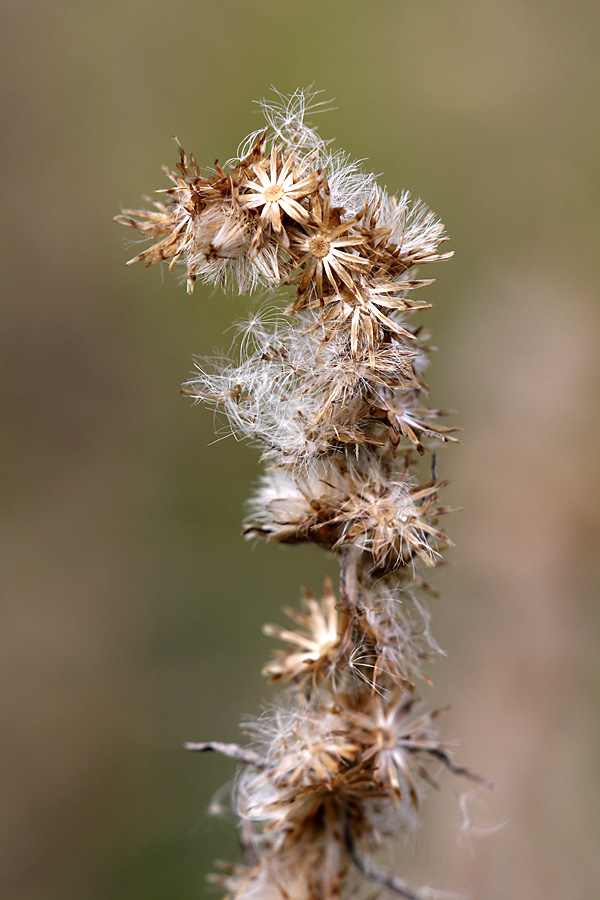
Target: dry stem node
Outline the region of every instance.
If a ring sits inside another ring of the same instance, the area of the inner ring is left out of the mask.
[[[217,877],[234,900],[338,900],[361,878],[410,900],[425,897],[374,864],[368,854],[386,847],[402,830],[412,830],[425,786],[437,784],[431,766],[483,782],[452,759],[416,693],[424,662],[437,650],[419,594],[425,587],[419,569],[436,565],[449,541],[438,522],[449,509],[441,504],[434,456],[425,481],[417,462],[436,442],[455,441],[454,429],[438,424],[443,411],[428,408],[424,374],[429,348],[427,335],[411,316],[429,304],[411,299],[413,291],[432,283],[415,277],[415,267],[450,257],[439,249],[446,237],[440,220],[406,193],[392,198],[344,154],[332,149],[305,121],[313,95],[298,90],[293,96],[262,104],[268,127],[248,137],[238,157],[206,173],[180,146],[176,170],[164,169],[172,184],[148,210],[125,211],[116,219],[154,242],[131,260],[185,265],[190,294],[197,279],[245,293],[291,287],[294,295],[281,306],[276,296],[241,328],[237,358],[215,364],[199,361],[196,374],[181,391],[221,409],[232,432],[260,445],[267,466],[252,503],[244,534],[287,543],[314,542],[338,557],[341,567],[339,591],[327,580],[320,601],[305,590],[301,612],[285,609],[294,626],[265,625],[265,632],[285,645],[264,668],[264,674],[287,685],[271,709],[247,726],[252,746],[208,742],[186,745],[188,750],[221,752],[241,763],[234,794],[245,861]]]

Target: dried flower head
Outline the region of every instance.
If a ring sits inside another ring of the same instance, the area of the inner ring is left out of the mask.
[[[284,216],[300,224],[308,222],[310,215],[308,209],[301,205],[299,201],[314,194],[318,185],[319,174],[310,171],[310,160],[304,159],[300,167],[296,167],[294,155],[283,157],[275,142],[272,142],[270,155],[267,159],[261,158],[252,163],[255,180],[242,181],[240,188],[240,205],[246,209],[261,209],[261,224],[270,225],[285,247],[289,248],[289,239],[283,225]]]
[[[303,595],[304,613],[288,608],[284,610],[301,628],[294,631],[274,625],[265,625],[263,630],[267,635],[292,645],[295,649],[288,651],[276,651],[276,659],[264,667],[263,673],[274,680],[281,679],[285,680],[298,679],[310,673],[314,676],[325,671],[336,663],[344,649],[345,625],[344,618],[338,609],[335,595],[331,581],[326,579],[322,599],[320,604],[306,588]]]

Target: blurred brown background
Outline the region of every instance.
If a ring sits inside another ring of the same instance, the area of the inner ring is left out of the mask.
[[[112,216],[164,182],[159,164],[176,162],[173,134],[206,165],[233,155],[240,140],[260,123],[252,102],[275,85],[284,93],[313,82],[337,107],[317,120],[321,133],[370,165],[393,192],[407,187],[444,218],[457,256],[437,269],[427,321],[440,348],[430,374],[433,404],[457,408],[465,444],[442,451],[439,469],[453,479],[448,499],[466,509],[447,523],[457,546],[437,580],[443,597],[434,603],[434,633],[449,655],[434,668],[429,705],[453,704],[443,723],[447,737],[460,737],[459,759],[495,781],[494,794],[468,796],[471,840],[461,839],[460,792],[471,787],[444,776],[442,793],[430,796],[416,847],[399,866],[408,878],[489,900],[591,900],[599,895],[600,616],[597,598],[598,498],[598,325],[600,5],[566,0],[431,0],[196,2],[3,0],[2,13],[3,222],[2,227],[2,586],[1,897],[17,900],[185,900],[216,892],[203,884],[214,857],[237,857],[235,829],[206,813],[211,796],[234,772],[227,760],[186,755],[179,747],[184,739],[237,739],[237,722],[269,695],[259,671],[271,648],[260,624],[280,619],[279,605],[296,601],[301,582],[317,590],[329,562],[315,551],[247,545],[239,535],[243,504],[258,470],[255,452],[230,440],[212,444],[213,416],[177,395],[196,355],[229,345],[228,325],[243,314],[248,302],[199,287],[192,299],[167,272],[125,267],[131,235],[111,222]]]

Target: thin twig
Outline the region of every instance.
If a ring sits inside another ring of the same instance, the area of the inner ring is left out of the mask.
[[[189,751],[202,752],[212,751],[227,756],[252,767],[256,769],[263,769],[265,766],[265,761],[261,756],[250,749],[242,747],[236,744],[211,741],[198,743],[191,742],[187,742],[183,745],[185,749]]]
[[[406,900],[426,900],[426,895],[420,892],[412,890],[404,881],[379,867],[369,859],[364,859],[359,856],[351,836],[349,827],[347,826],[345,836],[345,843],[353,863],[364,877],[392,891]]]
[[[428,748],[425,752],[438,759],[454,774],[465,777],[490,789],[493,789],[493,783],[487,779],[473,772],[467,768],[453,763],[448,753],[440,748]]]

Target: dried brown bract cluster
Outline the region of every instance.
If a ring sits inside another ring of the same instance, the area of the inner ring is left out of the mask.
[[[241,900],[336,900],[363,878],[407,898],[424,897],[371,863],[369,853],[385,848],[402,830],[413,828],[422,792],[441,765],[460,775],[475,776],[455,765],[435,733],[434,715],[423,710],[415,687],[424,661],[437,649],[428,632],[428,617],[418,599],[420,568],[434,566],[449,541],[438,522],[444,512],[434,463],[424,481],[417,461],[437,443],[456,439],[439,421],[444,412],[426,406],[427,336],[411,316],[429,305],[412,298],[414,291],[432,282],[416,277],[415,268],[450,257],[439,250],[445,236],[441,222],[419,202],[388,196],[362,168],[328,146],[305,121],[308,96],[302,92],[263,106],[268,128],[249,137],[237,158],[207,174],[181,148],[177,171],[165,170],[172,183],[151,210],[125,211],[117,218],[154,242],[131,261],[184,263],[190,294],[197,279],[248,293],[260,288],[273,298],[242,327],[236,360],[202,364],[183,392],[221,408],[232,432],[260,445],[267,467],[251,506],[245,534],[288,543],[312,541],[338,556],[342,568],[338,592],[327,581],[320,601],[306,591],[301,612],[286,610],[293,627],[266,626],[267,633],[286,645],[263,670],[269,678],[287,684],[276,704],[249,727],[253,743],[247,747],[209,743],[189,745],[191,749],[221,751],[244,763],[234,793],[245,860],[221,877],[229,896]],[[283,305],[274,292],[286,286],[287,298]]]

